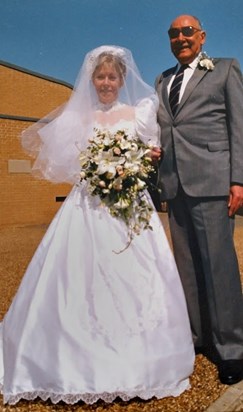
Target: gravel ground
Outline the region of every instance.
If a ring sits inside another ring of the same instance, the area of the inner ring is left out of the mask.
[[[217,378],[217,371],[215,366],[207,359],[201,355],[197,355],[194,372],[191,377],[191,389],[185,392],[180,396],[176,398],[170,397],[159,400],[154,399],[147,401],[143,401],[137,398],[128,402],[117,400],[111,404],[106,404],[103,402],[99,402],[91,406],[80,403],[73,405],[68,405],[61,403],[54,405],[49,402],[43,402],[38,400],[30,402],[24,401],[20,401],[16,406],[9,406],[3,405],[3,399],[0,395],[0,412],[52,412],[56,411],[61,412],[126,412],[132,412],[136,411],[147,412],[204,412],[217,398],[223,394],[228,387],[221,384]],[[29,226],[27,227],[9,227],[0,229],[0,288],[1,292],[0,313],[0,320],[4,316],[18,287],[19,283],[29,261],[46,230],[46,226]],[[243,217],[238,216],[236,220],[235,241],[237,251],[239,259],[243,284]],[[166,215],[161,216],[167,231]]]

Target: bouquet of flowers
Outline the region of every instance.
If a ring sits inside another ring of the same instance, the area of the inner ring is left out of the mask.
[[[143,191],[148,187],[148,178],[150,173],[155,171],[148,154],[151,149],[151,146],[143,144],[138,137],[130,135],[126,130],[118,130],[113,133],[106,130],[101,132],[99,129],[94,129],[95,133],[93,137],[89,140],[89,144],[86,150],[80,153],[80,162],[81,166],[80,181],[87,180],[87,191],[93,196],[99,196],[102,205],[106,206],[112,216],[123,220],[128,228],[129,241],[125,249],[129,246],[135,234],[140,234],[141,230],[148,229],[152,229],[149,223],[153,208]]]

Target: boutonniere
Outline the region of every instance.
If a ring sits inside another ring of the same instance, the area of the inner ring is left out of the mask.
[[[198,65],[199,69],[206,69],[211,71],[213,70],[215,66],[214,65],[213,60],[212,58],[208,56],[206,52],[202,52],[199,57]]]

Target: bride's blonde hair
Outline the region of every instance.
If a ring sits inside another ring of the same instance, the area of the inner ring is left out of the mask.
[[[104,52],[100,54],[97,59],[96,65],[92,74],[92,79],[93,79],[97,70],[104,64],[112,64],[116,70],[119,74],[122,79],[125,77],[126,73],[126,66],[123,60],[119,55],[115,55],[108,52]]]

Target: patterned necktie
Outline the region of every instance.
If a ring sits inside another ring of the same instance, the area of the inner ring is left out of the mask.
[[[173,115],[175,115],[179,102],[179,98],[180,90],[183,79],[184,74],[184,70],[189,66],[187,65],[182,65],[176,75],[171,85],[171,87],[169,97],[169,101]]]

